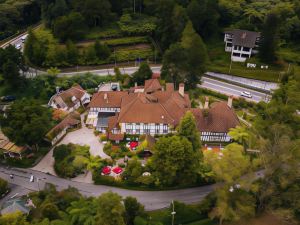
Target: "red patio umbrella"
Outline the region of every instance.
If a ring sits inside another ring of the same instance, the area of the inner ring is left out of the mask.
[[[115,169],[114,167],[112,171],[117,174],[119,174],[124,171],[123,170],[121,167],[115,167]]]
[[[102,170],[102,173],[105,175],[109,175],[111,172],[111,168],[109,166],[105,166]]]
[[[131,150],[135,149],[138,145],[138,142],[130,142],[130,144],[129,145]]]

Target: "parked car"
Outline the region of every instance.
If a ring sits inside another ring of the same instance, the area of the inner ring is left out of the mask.
[[[241,91],[241,96],[248,98],[252,98],[252,96],[250,92],[243,91],[242,93]]]
[[[16,49],[21,49],[22,45],[21,47],[21,44],[18,44],[16,45],[15,46]]]
[[[27,34],[21,37],[22,44],[23,43],[25,42],[28,35]]]
[[[1,100],[5,102],[10,102],[16,100],[16,97],[12,95],[8,95],[7,96],[3,96],[2,95]]]
[[[34,176],[32,174],[30,177],[30,182],[34,182]]]

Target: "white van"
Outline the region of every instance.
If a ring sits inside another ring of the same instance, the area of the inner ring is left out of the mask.
[[[30,177],[30,182],[34,182],[34,176],[32,174]]]

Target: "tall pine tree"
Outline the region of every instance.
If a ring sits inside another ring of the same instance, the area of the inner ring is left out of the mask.
[[[261,37],[260,45],[259,50],[259,56],[262,62],[269,63],[273,63],[277,58],[276,51],[278,47],[278,37],[279,21],[279,17],[278,15],[274,13],[270,13],[267,17],[264,26]]]

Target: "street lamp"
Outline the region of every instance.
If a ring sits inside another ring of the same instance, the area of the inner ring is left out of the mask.
[[[174,201],[172,201],[172,204],[173,208],[171,213],[172,217],[172,225],[174,225],[174,219],[176,212],[174,210]]]

